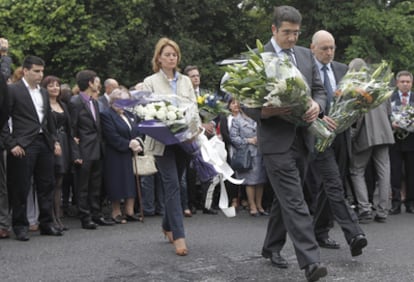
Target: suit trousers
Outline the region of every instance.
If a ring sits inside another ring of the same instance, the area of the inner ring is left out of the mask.
[[[358,223],[358,219],[356,214],[349,206],[345,199],[343,186],[337,163],[335,157],[334,152],[332,148],[328,148],[323,152],[318,154],[316,158],[315,163],[321,177],[322,183],[317,199],[317,207],[314,216],[314,221],[315,235],[318,240],[327,239],[329,229],[326,223],[330,221],[330,214],[332,214],[334,219],[340,225],[348,244],[355,235],[364,234]]]
[[[82,222],[87,222],[94,218],[98,218],[102,216],[101,208],[101,204],[102,162],[101,160],[84,160],[81,165],[75,165],[75,183],[78,197],[77,201],[79,216]]]
[[[320,252],[314,234],[312,220],[308,207],[305,202],[302,188],[307,162],[306,157],[307,153],[303,145],[297,142],[298,136],[295,142],[287,152],[276,154],[264,154],[263,158],[268,177],[275,194],[273,201],[268,223],[267,232],[263,246],[262,253],[269,255],[274,252],[280,252],[286,241],[286,232],[288,233],[292,241],[300,268],[302,269],[310,264],[320,262]]]
[[[360,213],[366,211],[371,212],[371,204],[368,197],[368,191],[365,179],[365,171],[370,158],[373,161],[376,173],[376,188],[378,192],[378,201],[375,205],[377,215],[383,217],[387,216],[387,212],[389,208],[390,179],[390,170],[389,147],[388,143],[383,145],[379,145],[373,146],[362,152],[354,153],[351,163],[351,168],[350,170],[353,183]]]
[[[186,165],[184,157],[186,153],[177,145],[170,145],[165,147],[163,156],[156,156],[156,162],[161,178],[164,195],[164,211],[162,227],[165,231],[171,231],[173,235],[173,239],[176,240],[180,238],[185,238],[183,218],[183,213],[181,205],[180,184]]]
[[[391,178],[392,196],[392,201],[393,205],[401,205],[401,188],[403,180],[405,181],[406,193],[405,205],[414,204],[414,151],[402,151],[398,148],[398,144],[390,145]]]
[[[54,186],[54,154],[51,150],[42,134],[39,134],[30,145],[25,148],[25,156],[21,157],[14,157],[10,152],[8,155],[8,164],[7,168],[8,174],[8,189],[12,212],[12,225],[15,232],[28,229],[29,224],[27,217],[27,199],[30,188],[32,184],[32,176],[38,199],[39,213],[39,221],[40,225],[47,225],[52,223],[52,197]]]
[[[5,151],[1,150],[0,153],[0,229],[4,229],[8,230],[10,226],[10,222],[9,207],[8,199],[6,171]]]

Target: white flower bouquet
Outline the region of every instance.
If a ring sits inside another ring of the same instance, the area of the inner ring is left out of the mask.
[[[390,82],[393,75],[388,63],[384,61],[372,70],[365,68],[358,70],[349,70],[341,80],[337,88],[332,106],[329,115],[337,124],[337,128],[330,136],[326,137],[317,136],[316,144],[316,148],[319,152],[323,152],[327,147],[331,145],[337,134],[343,132],[353,124],[364,114],[370,110],[380,105],[392,95],[392,89],[390,86]],[[319,119],[313,122],[321,127],[326,127],[324,121]]]
[[[193,139],[200,131],[200,120],[198,114],[197,106],[196,102],[184,97],[171,94],[164,95],[152,94],[140,100],[140,103],[129,109],[132,112],[141,118],[142,120],[138,126],[140,131],[167,145],[184,142]]]
[[[407,137],[409,133],[414,132],[414,107],[410,106],[411,105],[401,106],[397,106],[395,102],[391,103],[392,110],[392,114],[391,118],[392,122],[396,124],[399,128],[394,128],[394,132],[396,137],[401,140],[406,138]]]
[[[294,124],[304,126],[308,125],[303,120],[303,115],[310,106],[310,89],[300,71],[286,58],[279,58],[273,53],[264,51],[262,43],[257,39],[257,52],[253,50],[249,49],[247,62],[244,64],[226,65],[224,68],[229,78],[223,84],[223,89],[232,94],[243,105],[248,108],[273,107],[289,107],[291,111],[290,115],[280,117]]]

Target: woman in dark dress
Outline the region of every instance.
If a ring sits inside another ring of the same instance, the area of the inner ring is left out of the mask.
[[[56,227],[62,230],[68,230],[62,223],[60,219],[62,215],[61,207],[62,201],[62,184],[64,176],[69,173],[71,160],[70,159],[70,143],[73,140],[70,131],[70,116],[67,107],[60,99],[60,90],[61,83],[59,78],[55,76],[48,76],[43,79],[41,86],[46,88],[49,94],[49,98],[52,111],[56,124],[57,134],[61,149],[61,156],[55,156],[55,187],[53,199],[52,212],[54,223]]]
[[[135,214],[134,209],[135,198],[137,197],[135,178],[133,171],[132,156],[134,152],[141,153],[143,147],[139,132],[136,125],[137,121],[135,117],[129,113],[122,110],[115,105],[116,100],[130,99],[130,94],[126,88],[116,88],[110,95],[110,107],[101,113],[101,123],[105,144],[104,167],[104,184],[108,198],[112,204],[112,218],[117,223],[126,223],[126,220],[131,221],[138,221],[139,217]],[[120,205],[121,199],[125,199],[125,211],[123,217]]]

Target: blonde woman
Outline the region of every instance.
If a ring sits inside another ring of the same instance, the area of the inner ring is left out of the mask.
[[[157,165],[163,186],[164,192],[165,211],[163,217],[162,227],[164,233],[175,247],[176,254],[180,256],[185,256],[189,252],[186,245],[180,194],[180,184],[186,165],[185,160],[182,156],[186,154],[178,145],[165,145],[147,136],[145,140],[147,151],[155,156]],[[181,58],[181,53],[178,44],[172,40],[167,38],[161,38],[156,44],[152,62],[154,74],[144,79],[143,89],[157,94],[184,97],[191,99],[196,105],[196,98],[190,78],[180,73],[178,68]]]

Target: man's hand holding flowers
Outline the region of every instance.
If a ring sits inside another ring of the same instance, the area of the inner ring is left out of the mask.
[[[303,119],[306,122],[310,124],[311,123],[316,120],[320,112],[320,107],[318,103],[311,99],[310,101],[310,105],[309,109],[305,112]]]
[[[223,84],[223,89],[235,96],[246,108],[261,108],[261,117],[266,118],[277,116],[299,126],[306,126],[315,119],[319,113],[319,105],[314,102],[310,97],[310,90],[303,76],[297,68],[286,58],[279,58],[274,53],[264,52],[262,43],[257,40],[258,53],[250,49],[249,54],[249,58],[245,65],[236,64],[232,66],[223,67],[229,77]]]

